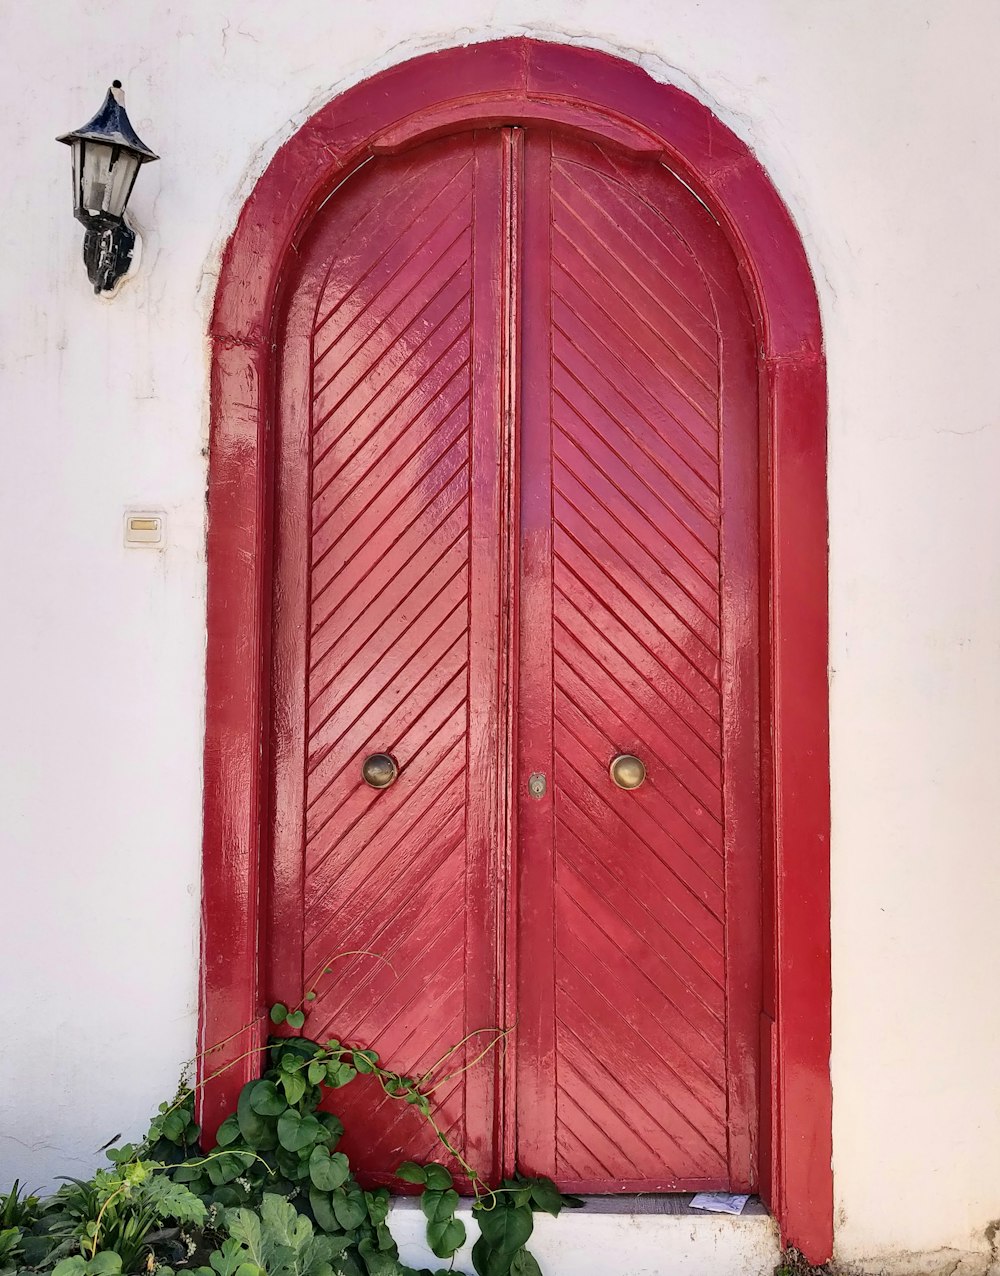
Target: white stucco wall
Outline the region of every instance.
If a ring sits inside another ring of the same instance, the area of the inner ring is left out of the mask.
[[[0,809],[0,1177],[40,1182],[85,1169],[110,1135],[136,1130],[194,1049],[203,695],[206,330],[218,255],[245,195],[277,146],[319,103],[374,70],[426,49],[519,32],[607,47],[695,93],[756,149],[800,225],[820,288],[830,365],[834,1051],[837,1254],[848,1261],[946,1249],[987,1252],[984,1229],[1000,1212],[1000,1007],[998,971],[1000,636],[1000,414],[995,367],[1000,330],[1000,270],[995,211],[1000,195],[1000,5],[992,0],[385,0],[155,4],[146,0],[2,0],[0,110],[8,149],[0,235]],[[79,258],[81,231],[71,217],[67,154],[52,138],[91,116],[113,76],[123,79],[134,124],[163,159],[142,172],[131,207],[146,239],[141,270],[113,302],[94,299]],[[169,546],[163,554],[122,548],[122,511],[135,503],[167,509]]]

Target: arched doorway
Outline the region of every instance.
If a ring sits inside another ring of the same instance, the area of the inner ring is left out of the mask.
[[[753,158],[702,106],[606,56],[521,40],[417,58],[355,89],[315,116],[278,155],[247,205],[226,257],[215,318],[211,482],[203,1044],[232,1038],[233,1057],[270,996],[306,987],[336,950],[389,947],[402,969],[331,980],[315,1011],[336,1034],[421,1057],[474,1029],[517,1022],[511,1068],[496,1059],[447,1095],[465,1142],[498,1173],[514,1161],[587,1191],[760,1186],[791,1241],[819,1260],[830,1250],[823,372],[812,283],[790,221]],[[396,757],[399,778],[381,793],[360,780],[361,759],[379,751]],[[642,756],[648,779],[637,791],[616,788],[607,769],[616,753]],[[206,1089],[207,1124],[243,1080],[237,1065]],[[379,1175],[409,1136],[395,1127],[368,1166]],[[602,1084],[622,1089],[604,1114]]]

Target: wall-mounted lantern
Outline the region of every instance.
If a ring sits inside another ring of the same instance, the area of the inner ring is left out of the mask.
[[[136,239],[135,233],[123,219],[140,166],[159,158],[137,136],[127,115],[120,81],[115,79],[99,112],[85,126],[56,139],[73,147],[74,216],[86,227],[83,255],[95,293],[110,291],[129,268]]]

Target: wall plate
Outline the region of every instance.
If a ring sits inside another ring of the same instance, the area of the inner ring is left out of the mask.
[[[164,510],[126,509],[124,515],[124,544],[130,548],[140,547],[161,549],[165,547],[165,530],[166,516]]]

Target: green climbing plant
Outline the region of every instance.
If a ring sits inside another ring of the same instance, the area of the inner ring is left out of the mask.
[[[235,1109],[218,1128],[215,1148],[204,1151],[194,1113],[194,1090],[184,1079],[172,1101],[161,1104],[143,1140],[107,1149],[110,1166],[87,1180],[71,1179],[49,1199],[20,1198],[17,1183],[0,1212],[0,1272],[51,1272],[53,1276],[129,1276],[133,1273],[195,1272],[203,1276],[453,1276],[455,1257],[468,1240],[453,1170],[470,1186],[479,1234],[471,1250],[476,1276],[534,1276],[540,1268],[527,1247],[536,1211],[554,1214],[583,1202],[561,1193],[549,1179],[518,1176],[490,1186],[443,1130],[435,1114],[434,1095],[439,1087],[478,1063],[506,1039],[506,1029],[469,1033],[417,1078],[384,1066],[377,1052],[331,1039],[321,1043],[302,1035],[315,989],[293,1007],[280,1002],[270,1009],[270,1020],[284,1035],[271,1037],[262,1051],[260,1075],[243,1085]],[[361,1076],[371,1077],[388,1097],[414,1108],[431,1129],[442,1149],[442,1160],[421,1164],[406,1161],[397,1171],[401,1182],[419,1190],[430,1252],[450,1267],[418,1272],[403,1262],[389,1225],[389,1189],[365,1190],[339,1146],[343,1122],[325,1107],[329,1096]],[[462,1050],[469,1061],[455,1063]]]

